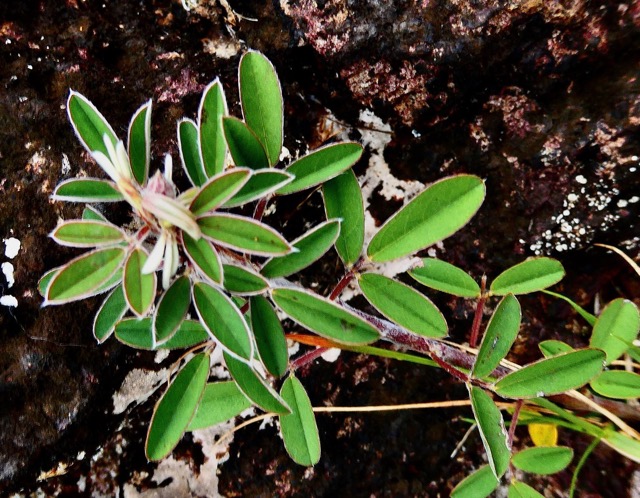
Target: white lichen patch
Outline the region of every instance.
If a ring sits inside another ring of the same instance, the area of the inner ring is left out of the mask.
[[[13,286],[15,282],[14,277],[14,269],[13,265],[9,262],[4,262],[0,265],[3,275],[4,273],[9,289]]]
[[[20,249],[21,244],[19,239],[11,237],[7,239],[3,239],[5,246],[5,256],[10,259],[12,259],[16,257]]]
[[[124,412],[132,403],[139,404],[147,400],[168,378],[168,369],[163,369],[157,372],[143,369],[133,369],[127,376],[123,382],[120,390],[113,395],[114,414],[119,414]]]
[[[14,296],[10,295],[4,295],[0,297],[0,305],[6,306],[9,307],[16,307],[18,306],[18,302],[16,298]]]

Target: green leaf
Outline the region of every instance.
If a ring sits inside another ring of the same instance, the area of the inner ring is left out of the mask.
[[[612,370],[603,372],[591,382],[592,389],[602,396],[619,399],[634,399],[640,397],[640,375],[634,372],[618,370]]]
[[[245,166],[254,169],[268,168],[270,164],[265,151],[259,140],[253,131],[242,121],[233,117],[223,117],[222,122],[225,138],[235,165],[240,166]]]
[[[336,240],[340,231],[340,220],[329,220],[310,230],[300,237],[290,243],[297,251],[281,257],[274,258],[267,262],[261,270],[262,275],[268,278],[286,277],[295,273],[305,268],[323,256],[331,247]]]
[[[178,143],[180,155],[183,167],[191,183],[195,186],[202,186],[207,180],[200,154],[198,127],[194,121],[185,118],[178,122]]]
[[[252,295],[262,293],[268,288],[269,284],[267,280],[260,274],[251,270],[247,267],[242,267],[234,265],[223,265],[224,281],[224,286],[225,290],[231,293],[242,295]]]
[[[504,422],[501,412],[492,399],[484,390],[475,386],[468,386],[473,411],[485,450],[487,453],[489,464],[496,478],[500,478],[508,469],[510,457],[510,452],[507,441],[507,433],[505,429]]]
[[[51,279],[46,290],[45,305],[62,304],[88,297],[107,283],[122,265],[125,257],[125,251],[122,247],[96,250],[82,255],[72,260],[58,270]]]
[[[157,343],[161,343],[166,341],[172,337],[178,329],[185,318],[191,302],[190,282],[188,277],[184,275],[176,279],[166,291],[161,296],[155,312],[153,316],[152,329],[154,338]]]
[[[333,340],[339,343],[352,344],[365,344],[373,342],[379,338],[379,332],[371,325],[353,313],[346,310],[333,302],[304,290],[288,288],[279,288],[272,291],[272,298],[276,305],[287,315],[301,325],[323,337]]]
[[[280,393],[282,397],[291,408],[291,413],[280,417],[280,425],[282,437],[288,454],[296,463],[306,466],[312,466],[319,462],[321,452],[319,434],[312,405],[304,388],[298,379],[292,375],[285,380]]]
[[[526,472],[542,475],[554,474],[564,469],[570,464],[573,457],[573,451],[571,448],[560,446],[541,447],[534,447],[523,450],[513,456],[512,462],[515,467]]]
[[[283,328],[279,319],[275,311],[267,299],[261,296],[253,296],[250,300],[251,323],[256,343],[261,360],[269,373],[276,377],[280,377],[284,375],[288,366],[288,349]]]
[[[594,326],[590,342],[590,347],[602,349],[606,354],[608,364],[622,356],[632,344],[638,335],[640,328],[640,316],[637,308],[633,302],[620,298],[612,301],[608,304],[599,316]]]
[[[225,164],[226,152],[226,144],[222,127],[222,117],[228,114],[227,104],[224,92],[220,82],[217,78],[204,89],[198,112],[199,134],[199,140],[204,168],[207,177],[211,177],[223,172]]]
[[[602,441],[622,455],[637,463],[640,463],[640,441],[633,439],[625,434],[611,430],[608,430]]]
[[[205,388],[204,392],[194,416],[189,425],[187,431],[192,431],[202,429],[216,425],[231,419],[235,417],[252,405],[251,401],[245,396],[234,381],[227,381],[223,382],[208,383]]]
[[[183,243],[183,247],[189,259],[198,271],[215,283],[222,284],[223,279],[222,264],[218,253],[209,241],[201,238],[196,241],[187,234],[182,232]]]
[[[540,494],[527,484],[517,481],[513,481],[510,485],[508,491],[508,498],[544,498],[544,495]]]
[[[501,301],[497,307],[488,325],[479,350],[477,358],[472,371],[472,376],[480,378],[489,376],[506,356],[517,336],[520,328],[521,318],[521,310],[519,302],[512,294],[508,294]]]
[[[148,178],[150,158],[151,132],[151,114],[152,102],[150,99],[135,112],[130,123],[128,133],[128,150],[133,176],[140,185],[144,185]]]
[[[155,299],[157,281],[155,272],[148,274],[142,274],[142,268],[146,261],[148,256],[143,249],[137,248],[131,252],[125,264],[124,270],[123,285],[125,298],[130,309],[139,317],[143,317],[148,314]]]
[[[228,208],[240,206],[252,201],[265,197],[291,182],[293,180],[293,176],[286,172],[270,169],[263,169],[261,170],[254,170],[254,174],[250,177],[246,184],[228,201],[224,203],[223,207]]]
[[[420,283],[428,287],[460,297],[472,298],[476,298],[480,297],[481,291],[479,286],[476,281],[463,270],[447,262],[433,258],[422,258],[423,266],[412,270],[408,272],[410,276]]]
[[[289,194],[307,189],[316,186],[333,178],[350,168],[360,159],[364,148],[359,144],[352,141],[328,145],[317,149],[295,161],[286,168],[287,172],[295,176],[295,180],[279,190],[278,194]]]
[[[364,207],[361,190],[355,174],[352,170],[348,170],[323,184],[322,189],[327,219],[335,218],[342,219],[340,233],[335,243],[336,250],[345,265],[349,267],[355,263],[361,255],[364,242]]]
[[[529,259],[510,268],[501,273],[492,283],[490,287],[491,294],[496,295],[505,295],[509,293],[516,294],[525,294],[542,290],[553,285],[561,280],[565,274],[564,268],[560,262],[554,259],[545,257],[538,257]]]
[[[92,178],[85,178],[81,179],[72,179],[63,181],[57,185],[52,196],[53,199],[59,201],[88,203],[97,202],[113,202],[122,201],[124,198],[117,189],[115,183],[110,181]]]
[[[123,291],[122,286],[116,286],[113,290],[103,302],[97,312],[94,319],[93,326],[93,333],[98,343],[104,342],[114,331],[116,323],[121,320],[127,310],[127,305]]]
[[[374,262],[384,262],[409,255],[432,245],[455,233],[467,223],[479,208],[485,197],[485,184],[480,178],[470,175],[457,175],[440,180],[431,185],[402,208],[385,223],[372,238],[367,250],[368,257]]]
[[[498,487],[499,481],[494,475],[493,471],[489,465],[484,465],[461,481],[452,491],[451,498],[484,498],[488,496]]]
[[[519,370],[508,374],[495,384],[495,392],[501,396],[509,398],[532,398],[558,394],[577,388],[587,383],[602,371],[605,356],[603,351],[593,349],[584,349],[559,355],[530,364]]]
[[[242,315],[236,306],[226,295],[216,288],[201,281],[193,285],[193,301],[201,322],[214,340],[229,354],[245,361],[250,361],[253,357],[253,346],[250,336],[250,331]]]
[[[157,404],[150,424],[147,436],[145,450],[146,455],[149,460],[159,460],[167,456],[175,447],[188,427],[203,394],[209,373],[210,363],[208,354],[201,353],[195,356],[182,368]]]
[[[93,221],[99,221],[109,223],[107,219],[103,214],[96,210],[93,206],[88,205],[83,209],[82,216],[82,220]]]
[[[543,290],[542,292],[565,301],[581,316],[592,326],[596,323],[596,317],[592,314],[588,312],[583,308],[573,301],[567,297],[561,294],[547,290]]]
[[[151,318],[138,319],[136,318],[128,318],[117,322],[114,335],[123,344],[139,349],[147,350],[162,349],[183,349],[188,348],[206,341],[209,339],[209,335],[204,328],[198,321],[192,320],[186,320],[182,322],[179,328],[176,332],[169,340],[162,344],[154,346],[152,332],[152,322]]]
[[[268,59],[259,52],[250,51],[242,56],[239,67],[239,80],[240,94],[244,118],[249,128],[254,132],[266,151],[269,163],[272,167],[278,162],[283,142],[283,100],[279,81],[275,69]]]
[[[358,283],[366,299],[382,314],[399,325],[417,334],[428,337],[445,337],[448,332],[448,326],[441,312],[429,299],[414,289],[404,284],[379,274],[371,273],[366,273],[359,276]]]
[[[105,146],[103,138],[105,134],[115,147],[118,140],[114,131],[102,114],[97,109],[86,97],[72,90],[69,95],[67,103],[67,112],[75,132],[83,146],[91,153],[98,150],[108,156],[108,151]]]
[[[92,247],[99,247],[113,245],[125,240],[125,233],[118,227],[108,222],[81,220],[72,220],[61,223],[57,226],[50,235],[57,243],[64,246],[85,248]]]
[[[287,254],[292,251],[290,244],[277,232],[267,225],[246,217],[225,213],[214,213],[198,219],[198,223],[204,236],[216,243],[229,248],[246,253],[265,256],[282,255]]]
[[[247,397],[267,413],[275,413],[281,415],[285,415],[291,412],[290,407],[280,396],[267,382],[267,381],[245,362],[237,360],[225,352],[223,354],[227,368],[240,389]]]
[[[196,215],[200,215],[217,208],[232,197],[244,186],[251,175],[251,170],[244,168],[233,168],[217,175],[209,179],[202,187],[191,203],[189,209]]]
[[[557,340],[546,340],[539,343],[538,346],[541,351],[546,358],[569,352],[574,351],[574,348],[567,344],[561,341]]]

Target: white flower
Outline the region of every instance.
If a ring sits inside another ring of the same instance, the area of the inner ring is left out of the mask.
[[[170,286],[171,279],[177,272],[179,265],[179,252],[176,238],[173,233],[167,230],[163,230],[154,247],[142,268],[142,273],[147,274],[155,272],[163,261],[162,283],[164,290]]]
[[[170,226],[175,226],[187,233],[193,238],[197,240],[201,237],[201,232],[199,227],[192,212],[178,201],[165,195],[147,190],[143,193],[142,200],[142,209],[152,214],[159,222],[162,228],[170,228]]]
[[[118,140],[115,146],[106,134],[103,134],[103,141],[108,154],[106,155],[100,151],[93,151],[92,156],[97,163],[114,182],[120,186],[125,182],[130,183],[133,179],[129,158],[122,140]]]

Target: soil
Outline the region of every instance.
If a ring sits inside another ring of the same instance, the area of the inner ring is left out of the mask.
[[[166,463],[148,463],[144,456],[145,430],[157,393],[144,403],[114,414],[113,396],[133,371],[161,371],[173,361],[133,351],[112,340],[98,347],[90,332],[99,299],[43,309],[36,285],[41,274],[76,255],[46,237],[60,219],[76,218],[83,207],[49,200],[56,182],[79,175],[101,175],[75,139],[64,110],[69,88],[85,94],[108,118],[119,135],[124,137],[131,114],[151,97],[154,166],[167,151],[177,158],[175,122],[183,116],[194,117],[203,87],[217,76],[223,82],[232,114],[239,116],[236,67],[243,50],[261,50],[275,63],[285,99],[285,145],[293,157],[340,135],[367,143],[365,155],[354,169],[363,182],[380,163],[389,167],[388,178],[400,185],[397,195],[388,196],[380,185],[373,189],[368,211],[379,224],[401,206],[412,182],[428,183],[453,173],[473,173],[485,178],[489,195],[480,212],[465,229],[430,251],[480,277],[490,278],[530,255],[550,255],[564,263],[568,277],[555,288],[588,309],[621,296],[640,304],[640,280],[621,259],[592,244],[610,244],[638,257],[640,190],[640,3],[599,1],[523,1],[394,0],[202,1],[188,13],[179,0],[29,0],[0,3],[0,236],[20,240],[19,254],[0,258],[13,265],[15,284],[0,275],[0,295],[16,297],[18,306],[0,306],[0,494],[32,496],[408,496],[446,496],[461,479],[486,461],[476,432],[453,458],[449,457],[468,428],[469,409],[318,415],[324,456],[312,470],[299,467],[288,458],[274,427],[253,425],[237,432],[228,450],[203,441],[203,435],[187,435]],[[376,405],[465,398],[465,387],[433,369],[343,352],[334,364],[319,360],[300,373],[314,405]],[[557,338],[578,346],[587,344],[588,327],[566,304],[541,294],[523,298],[524,326],[509,359],[523,363],[539,358],[538,341]],[[640,467],[600,444],[581,472],[579,496],[639,497]],[[267,220],[292,239],[323,218],[319,193],[284,198]],[[450,324],[452,341],[466,341],[475,303],[431,293]],[[333,251],[298,278],[326,295],[344,272]],[[546,496],[566,496],[577,457],[566,472],[527,481]],[[590,441],[564,430],[560,439],[581,455]],[[516,444],[530,445],[526,429],[517,429]],[[371,140],[372,134],[387,141],[380,148]],[[218,474],[209,465],[219,458]],[[125,210],[110,213],[125,220]]]

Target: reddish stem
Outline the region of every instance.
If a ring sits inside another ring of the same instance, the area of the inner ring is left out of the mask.
[[[294,371],[307,365],[314,361],[327,351],[327,348],[319,347],[314,350],[308,352],[304,354],[295,360],[290,363],[290,369]]]
[[[480,327],[482,320],[484,307],[486,300],[486,276],[483,276],[481,280],[481,294],[479,298],[477,303],[472,326],[470,337],[470,347],[475,348],[477,345],[479,335]]]
[[[349,284],[355,277],[358,269],[360,268],[364,261],[361,257],[354,265],[340,280],[336,286],[331,293],[328,299],[333,301],[339,297],[342,292]]]
[[[508,444],[509,448],[512,448],[515,431],[520,412],[524,402],[521,398],[516,403],[512,417],[508,435]]]
[[[268,197],[264,197],[262,198],[261,198],[256,206],[253,216],[255,220],[261,221],[265,211],[268,201]]]

